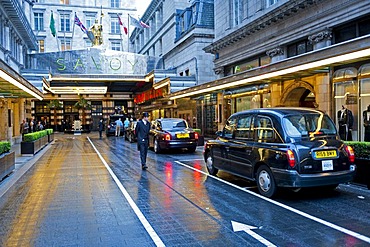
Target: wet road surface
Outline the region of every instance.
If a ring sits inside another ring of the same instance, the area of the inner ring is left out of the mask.
[[[148,151],[148,171],[141,171],[139,154],[134,143],[130,143],[121,138],[110,137],[99,140],[96,133],[87,136],[57,135],[55,143],[5,196],[0,199],[0,217],[2,224],[0,234],[2,246],[157,246],[255,246],[370,246],[370,195],[368,191],[343,185],[333,192],[312,191],[299,193],[281,193],[275,201],[258,196],[253,184],[223,172],[217,177],[208,176],[205,172],[205,167],[200,146],[195,154],[180,151],[158,154]],[[239,227],[238,222],[256,227],[255,229]],[[365,199],[358,199],[359,194]]]

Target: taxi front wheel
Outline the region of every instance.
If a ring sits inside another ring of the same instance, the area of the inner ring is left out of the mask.
[[[218,169],[213,166],[213,159],[212,152],[208,152],[206,160],[206,167],[210,175],[216,175],[218,173]]]
[[[264,196],[268,197],[272,197],[276,192],[277,188],[271,171],[266,165],[263,165],[259,167],[257,171],[257,185],[259,193]]]

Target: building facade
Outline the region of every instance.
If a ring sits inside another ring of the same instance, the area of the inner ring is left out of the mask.
[[[21,71],[28,62],[27,54],[37,50],[37,44],[35,36],[28,21],[27,14],[31,12],[32,2],[28,1],[7,0],[1,2],[0,7],[0,117],[1,121],[0,126],[0,141],[6,140],[11,142],[11,144],[21,141],[20,125],[23,120],[31,119],[31,99],[35,99],[38,101],[43,99],[43,95],[40,91],[21,75]]]
[[[182,90],[171,95],[170,99],[198,99],[201,117],[207,125],[203,127],[210,133],[222,128],[226,118],[235,112],[253,108],[283,106],[312,107],[325,111],[335,120],[339,129],[344,126],[342,110],[347,109],[351,111],[353,118],[352,123],[345,123],[347,128],[346,139],[350,139],[363,141],[369,130],[368,124],[369,88],[368,81],[370,37],[370,12],[366,1],[354,0],[334,0],[330,1],[310,0],[289,1],[285,0],[229,0],[225,1],[215,1],[214,7],[215,19],[215,37],[211,45],[205,47],[205,51],[214,55],[214,70],[219,79],[188,89]]]
[[[128,15],[133,15],[136,19],[136,0],[125,1],[121,0],[97,1],[87,0],[89,1],[81,0],[72,1],[66,0],[52,0],[48,1],[44,0],[38,0],[34,3],[30,17],[30,23],[39,43],[39,52],[52,52],[68,50],[78,50],[88,48],[92,46],[92,42],[88,35],[88,31],[92,30],[96,22],[102,25],[102,42],[104,47],[108,49],[120,51],[128,51],[128,34],[125,33],[125,28],[129,29]],[[83,26],[75,25],[76,16]],[[54,25],[51,25],[52,19],[54,20]],[[52,26],[56,32],[52,32]],[[122,24],[120,25],[120,19]]]
[[[168,95],[184,89],[202,84],[215,79],[216,77],[212,67],[213,55],[205,53],[203,49],[213,41],[214,35],[214,31],[213,0],[199,0],[195,1],[181,0],[168,1],[160,0],[153,0],[142,17],[142,21],[148,24],[151,28],[136,28],[130,38],[130,42],[133,52],[158,57],[159,61],[157,68],[152,72],[153,84],[152,92],[146,92],[141,95],[137,95],[136,102],[138,106],[138,111],[150,111],[153,118],[168,117],[181,117],[191,121],[190,124],[195,127],[192,120],[196,117],[196,106],[195,101],[181,102],[176,102],[168,99]],[[158,90],[162,90],[159,97],[152,97]],[[143,97],[145,93],[148,97]]]
[[[46,94],[43,102],[32,101],[31,105],[32,115],[37,119],[44,119],[48,122],[50,127],[60,131],[70,130],[74,120],[82,120],[83,129],[88,131],[97,129],[100,117],[107,120],[110,114],[123,114],[128,117],[135,116],[134,94],[150,89],[153,82],[145,76],[155,68],[158,59],[129,52],[128,36],[134,29],[133,22],[128,20],[130,15],[137,20],[136,5],[141,2],[133,0],[129,1],[115,0],[97,2],[95,1],[45,1],[39,0],[33,6],[30,21],[37,38],[39,46],[38,52],[31,54],[26,68],[22,70],[23,75]],[[82,101],[86,107],[80,107]]]

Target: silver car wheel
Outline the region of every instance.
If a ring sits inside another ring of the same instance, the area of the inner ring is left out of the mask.
[[[158,141],[155,139],[154,142],[154,151],[155,153],[159,153],[160,149]]]
[[[259,175],[258,179],[259,185],[260,188],[265,192],[269,191],[271,187],[271,179],[269,173],[264,170],[262,170]]]
[[[212,170],[213,168],[213,162],[212,157],[210,154],[207,158],[206,163],[208,170]]]

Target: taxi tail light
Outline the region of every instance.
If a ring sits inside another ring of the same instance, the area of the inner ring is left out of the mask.
[[[295,161],[295,157],[293,151],[289,149],[288,151],[287,149],[287,153],[286,151],[289,166],[292,168],[294,167],[296,162]]]
[[[355,161],[355,156],[353,148],[350,146],[345,146],[345,149],[348,155],[349,162],[354,163]]]
[[[171,135],[167,133],[166,135],[165,133],[164,139],[167,141],[171,140]]]
[[[199,136],[197,132],[194,133],[194,138],[197,139],[199,138]]]

